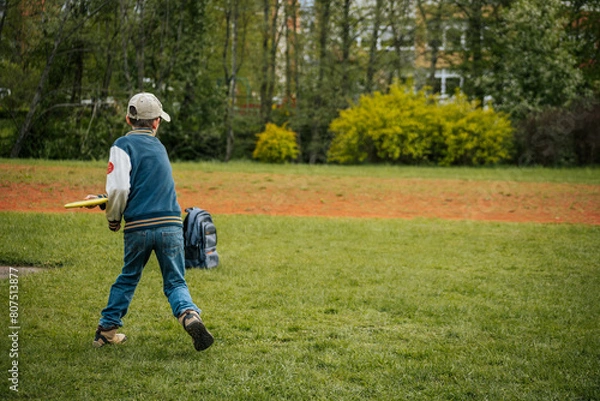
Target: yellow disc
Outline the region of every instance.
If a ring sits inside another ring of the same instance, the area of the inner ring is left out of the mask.
[[[83,207],[96,206],[108,202],[108,198],[96,198],[92,199],[84,200],[65,204],[64,207],[67,208],[79,208]]]

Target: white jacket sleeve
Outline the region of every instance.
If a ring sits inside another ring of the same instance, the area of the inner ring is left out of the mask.
[[[109,200],[106,209],[106,217],[109,222],[120,222],[127,203],[128,197],[130,190],[130,183],[131,161],[129,155],[119,147],[113,146],[110,150],[110,154],[107,174],[106,187],[106,191]]]

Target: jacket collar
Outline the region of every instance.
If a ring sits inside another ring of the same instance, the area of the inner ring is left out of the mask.
[[[155,136],[154,132],[152,129],[148,128],[134,128],[126,134],[126,136],[131,135],[146,135]]]

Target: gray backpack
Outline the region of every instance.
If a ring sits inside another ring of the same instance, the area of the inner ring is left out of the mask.
[[[188,213],[184,220],[184,234],[185,268],[205,268],[210,269],[218,266],[219,258],[216,248],[217,242],[217,232],[211,216],[207,211],[196,207],[184,209]]]

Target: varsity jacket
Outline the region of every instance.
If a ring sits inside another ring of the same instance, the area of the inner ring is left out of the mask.
[[[167,226],[182,226],[181,211],[177,201],[171,165],[166,150],[160,141],[153,134],[152,130],[136,128],[116,140],[110,150],[106,184],[106,191],[109,200],[106,206],[106,216],[109,222],[119,222],[125,220],[124,232],[129,232],[151,228]]]

